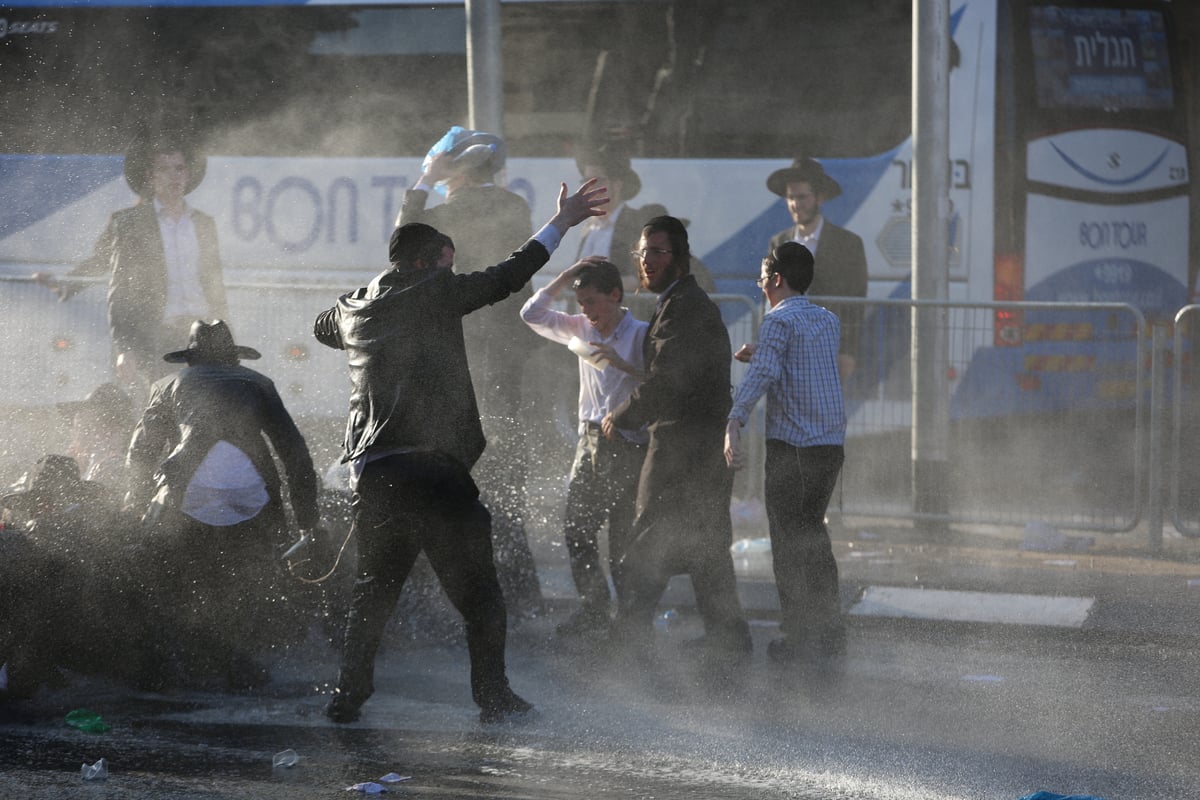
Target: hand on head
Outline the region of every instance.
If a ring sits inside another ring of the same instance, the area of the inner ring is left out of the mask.
[[[605,263],[606,259],[601,256],[594,255],[584,257],[573,264],[564,271],[571,276],[575,276],[586,267],[598,263]]]
[[[452,169],[453,157],[448,153],[441,153],[431,159],[430,163],[421,178],[421,182],[434,185],[450,177],[452,173]]]

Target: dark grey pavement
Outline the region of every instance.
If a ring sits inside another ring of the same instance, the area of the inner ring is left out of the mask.
[[[0,798],[346,798],[345,787],[395,771],[413,780],[392,786],[390,795],[429,798],[791,798],[795,800],[1014,800],[1039,789],[1126,800],[1200,797],[1195,741],[1200,740],[1200,628],[1195,611],[1200,592],[1200,543],[1168,536],[1162,552],[1150,552],[1137,534],[1097,536],[1087,552],[1022,551],[1023,531],[976,527],[935,534],[904,523],[845,519],[834,534],[850,628],[849,655],[839,671],[782,670],[764,657],[776,615],[767,555],[750,543],[736,549],[743,598],[753,622],[755,653],[737,665],[707,663],[683,644],[699,632],[685,580],[673,584],[664,603],[652,660],[629,659],[604,647],[556,640],[552,628],[573,607],[562,547],[546,536],[537,540],[544,588],[551,601],[545,613],[515,623],[508,652],[514,688],[538,704],[542,716],[526,726],[481,727],[470,702],[462,638],[393,637],[380,657],[377,690],[353,726],[333,726],[319,713],[337,661],[329,649],[316,642],[284,660],[266,691],[251,695],[187,692],[144,694],[88,680],[46,694],[0,724]],[[62,724],[65,712],[85,705],[114,726],[108,734],[83,734]],[[111,775],[103,784],[82,783],[79,768],[104,756]],[[271,769],[271,756],[290,747],[301,756],[294,769]],[[955,617],[1014,614],[1021,622],[962,621]],[[761,539],[756,525],[739,531]]]

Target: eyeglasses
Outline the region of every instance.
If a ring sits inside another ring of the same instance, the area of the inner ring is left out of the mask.
[[[766,283],[774,277],[774,274],[772,274],[767,276],[758,278],[755,282],[758,288],[762,289]]]
[[[630,252],[630,256],[644,260],[653,255],[672,255],[674,251],[660,248],[646,248],[639,250],[634,250]]]

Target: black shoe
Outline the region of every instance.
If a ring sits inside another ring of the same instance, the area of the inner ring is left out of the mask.
[[[802,656],[802,650],[786,638],[777,638],[769,642],[767,646],[767,653],[769,660],[775,663],[787,665],[798,662]]]
[[[571,616],[556,627],[556,635],[563,637],[588,636],[602,634],[609,629],[610,619],[606,610],[594,607],[585,606],[574,612]]]
[[[767,654],[771,661],[780,664],[793,664],[799,662],[806,662],[815,664],[836,661],[846,656],[846,634],[844,626],[835,626],[804,637],[802,641],[788,637],[778,638],[768,643]]]
[[[826,660],[835,660],[845,658],[847,651],[847,639],[845,626],[837,625],[822,630],[815,639],[814,646],[818,658]]]
[[[509,690],[506,696],[498,700],[487,704],[480,709],[479,719],[482,724],[518,724],[531,721],[537,717],[538,713],[533,705]]]
[[[345,724],[357,721],[360,715],[361,702],[355,702],[345,693],[337,692],[325,708],[325,716],[334,723]]]

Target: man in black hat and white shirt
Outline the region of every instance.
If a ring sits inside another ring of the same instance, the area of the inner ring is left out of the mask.
[[[107,302],[114,361],[120,378],[127,383],[150,382],[166,373],[159,356],[187,335],[189,325],[197,318],[225,318],[226,303],[215,222],[211,216],[191,207],[184,198],[202,182],[206,169],[206,158],[196,153],[181,134],[162,133],[153,137],[141,136],[131,146],[124,159],[125,180],[140,199],[134,206],[115,212],[95,246],[93,254],[68,274],[68,279],[109,275]],[[77,281],[60,281],[43,273],[35,273],[34,278],[56,290],[62,299],[68,299],[87,284]]]
[[[271,454],[272,448],[284,466],[295,524],[303,533],[318,526],[317,479],[306,443],[269,378],[240,364],[240,360],[261,358],[257,350],[236,344],[225,321],[196,321],[191,326],[187,348],[162,355],[162,360],[187,366],[152,385],[149,402],[131,438],[128,456],[131,473],[130,506],[146,510],[146,523],[155,525],[167,552],[162,560],[169,570],[162,587],[168,602],[195,614],[182,622],[198,621],[203,651],[192,655],[212,670],[228,668],[230,688],[243,688],[261,680],[248,660],[260,642],[270,642],[276,614],[284,610],[279,588],[272,580],[277,551],[293,539],[287,534],[280,477]],[[239,631],[239,639],[203,638],[228,628]]]
[[[820,206],[841,194],[841,187],[815,159],[802,157],[794,160],[792,165],[771,173],[766,182],[769,191],[784,198],[795,224],[773,236],[767,250],[768,258],[783,242],[794,241],[805,246],[815,258],[814,278],[807,294],[814,297],[866,297],[868,277],[864,246],[860,237],[824,218]],[[841,380],[846,381],[854,372],[863,316],[863,306],[831,303],[828,308],[839,316],[842,332],[838,363]]]
[[[599,145],[583,147],[576,160],[583,180],[594,178],[609,189],[610,207],[606,216],[593,218],[584,224],[576,260],[592,257],[602,258],[617,266],[621,273],[626,294],[633,294],[641,289],[640,264],[633,251],[641,235],[643,225],[651,219],[669,214],[662,204],[650,203],[637,208],[628,204],[640,193],[642,186],[640,175],[632,168],[630,156],[622,142],[610,141]],[[689,271],[707,293],[716,293],[716,285],[704,264],[693,255],[690,259]]]

